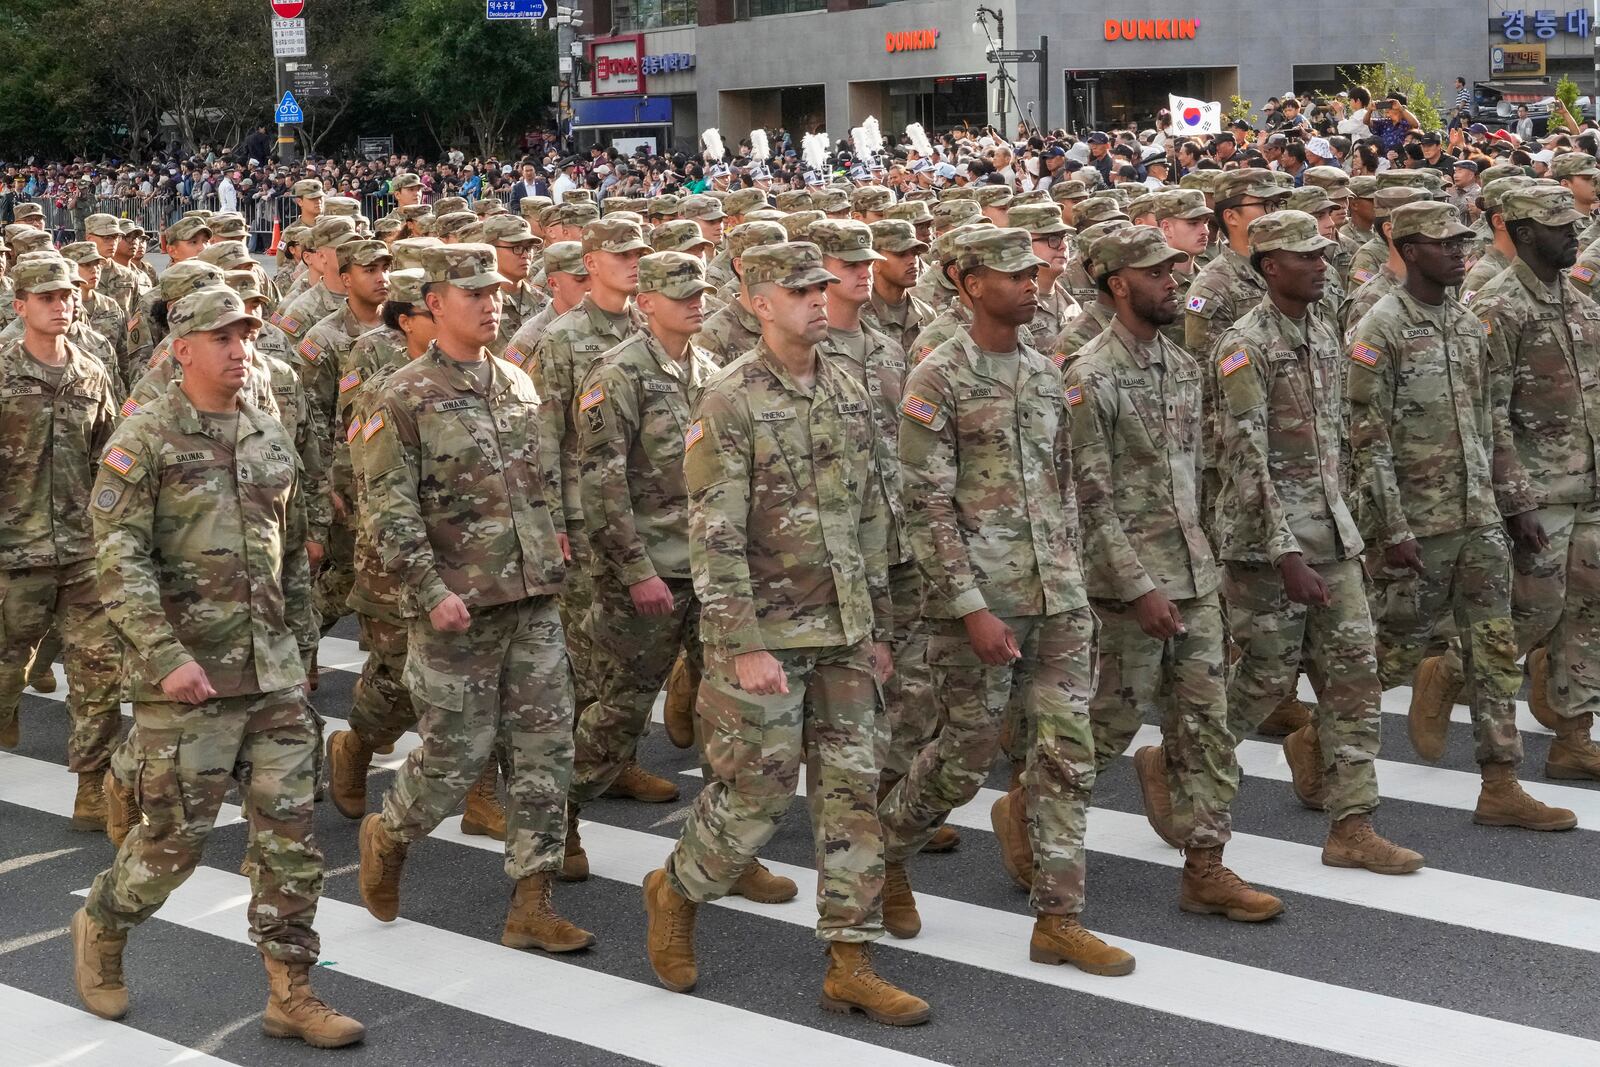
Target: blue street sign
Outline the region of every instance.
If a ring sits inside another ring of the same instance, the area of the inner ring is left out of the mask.
[[[285,92],[275,111],[275,122],[280,125],[301,124],[304,120],[303,111],[290,90]]]
[[[504,20],[535,20],[545,18],[547,10],[546,0],[485,0],[486,8],[486,18],[491,21]]]

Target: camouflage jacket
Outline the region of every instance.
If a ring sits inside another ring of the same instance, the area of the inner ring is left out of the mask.
[[[956,292],[937,263],[933,263],[924,268],[916,283],[908,292],[928,308],[937,316],[956,300]],[[931,317],[923,322],[931,321]]]
[[[634,335],[602,357],[589,372],[579,398],[576,422],[581,453],[583,514],[597,564],[623,585],[632,585],[652,577],[690,579],[687,498],[683,474],[684,437],[704,387],[718,368],[710,354],[690,343],[682,361],[672,359],[651,333]]]
[[[1369,540],[1384,549],[1411,539],[1492,525],[1501,521],[1493,489],[1491,459],[1504,430],[1494,424],[1483,326],[1465,307],[1448,297],[1437,309],[1422,305],[1402,287],[1384,297],[1353,328],[1347,348],[1350,358],[1346,371],[1351,417],[1350,433],[1356,483],[1364,488],[1373,525]]]
[[[1088,271],[1086,263],[1082,256],[1074,254],[1069,260],[1059,283],[1080,306],[1084,306],[1095,301],[1100,292]]]
[[[1496,455],[1495,484],[1501,515],[1512,516],[1545,504],[1590,504],[1597,499],[1600,452],[1600,307],[1584,298],[1563,272],[1551,286],[1542,282],[1525,262],[1518,260],[1479,290],[1470,310],[1481,320],[1487,340],[1491,391],[1497,416],[1506,420],[1514,447]]]
[[[937,315],[933,310],[908,291],[900,304],[891,305],[886,302],[874,291],[869,301],[862,309],[862,321],[900,345],[903,351],[910,351],[920,330]]]
[[[403,595],[404,585],[401,576],[385,567],[379,550],[371,496],[368,488],[367,465],[363,452],[367,444],[360,432],[371,416],[375,400],[381,393],[390,375],[410,363],[410,357],[404,335],[383,325],[361,334],[350,348],[341,367],[342,381],[354,374],[356,384],[339,394],[340,420],[352,467],[353,507],[357,518],[354,524],[353,583],[348,605],[363,616],[399,626],[415,612]]]
[[[1341,310],[1340,324],[1342,333],[1347,337],[1349,333],[1383,297],[1403,287],[1403,279],[1385,262],[1369,280],[1348,296]]]
[[[268,692],[301,684],[318,636],[312,603],[298,462],[282,425],[247,403],[241,403],[234,441],[215,438],[177,382],[164,394],[118,425],[100,464],[92,498],[101,597],[112,622],[133,654],[128,673],[132,700],[166,700],[158,685],[168,674],[191,660],[200,664],[220,697]]]
[[[370,328],[357,320],[347,305],[342,305],[318,321],[307,331],[295,347],[291,362],[299,371],[313,423],[321,428],[322,465],[328,472],[328,487],[347,502],[353,491],[349,452],[344,443],[338,398],[341,391],[349,387],[350,378],[340,373],[355,339]]]
[[[525,280],[516,287],[512,294],[502,292],[499,325],[496,340],[490,347],[493,354],[501,357],[512,340],[527,322],[542,311],[549,302],[549,297]]]
[[[865,353],[864,362],[833,330],[817,347],[819,358],[835,361],[866,390],[870,398],[874,431],[874,459],[877,483],[883,498],[882,505],[888,516],[886,543],[887,562],[892,566],[911,560],[910,546],[904,537],[903,492],[898,454],[901,398],[907,374],[905,354],[898,344],[862,322]]]
[[[1600,244],[1593,244],[1582,252],[1573,267],[1568,270],[1567,275],[1581,293],[1592,300],[1600,300],[1600,288],[1595,285],[1600,276]]]
[[[1201,523],[1199,502],[1201,410],[1201,369],[1189,354],[1160,335],[1143,345],[1115,319],[1105,331],[1083,348],[1066,368],[1066,399],[1072,423],[1073,461],[1083,535],[1084,568],[1090,597],[1128,602],[1158,588],[1173,600],[1203,596],[1216,590],[1220,577]]]
[[[1389,246],[1374,230],[1374,235],[1357,249],[1351,257],[1346,285],[1349,292],[1353,293],[1376,276],[1389,256]]]
[[[695,590],[702,607],[702,641],[729,654],[774,649],[853,645],[869,638],[887,642],[892,626],[885,549],[886,519],[873,486],[873,434],[869,396],[839,365],[819,357],[812,385],[801,387],[764,343],[721,370],[707,385],[685,437],[685,482],[689,497],[689,543]]]
[[[914,366],[929,355],[937,347],[965,330],[973,322],[972,312],[966,303],[959,299],[953,299],[918,332],[913,348],[908,350],[909,362]],[[1022,343],[1031,344],[1031,334],[1024,333]]]
[[[1041,290],[1038,294],[1038,304],[1034,317],[1027,328],[1040,347],[1041,351],[1054,352],[1056,340],[1082,313],[1078,302],[1068,293],[1059,279],[1049,290]]]
[[[719,289],[729,281],[735,277],[732,267],[732,257],[730,252],[725,248],[720,250],[716,254],[706,266],[704,276],[706,283]]]
[[[1275,564],[1285,554],[1300,553],[1307,564],[1325,564],[1358,557],[1363,547],[1341,485],[1341,455],[1344,436],[1341,341],[1329,322],[1309,308],[1301,321],[1290,320],[1268,296],[1223,335],[1207,366],[1219,379],[1221,443],[1221,485],[1214,514],[1218,555],[1225,560]]]
[[[1055,356],[1063,367],[1071,362],[1085,345],[1101,334],[1111,323],[1115,316],[1115,308],[1097,300],[1080,305],[1080,313],[1055,340]]]
[[[1265,282],[1250,264],[1250,259],[1223,243],[1217,258],[1198,273],[1188,289],[1184,315],[1184,347],[1202,365],[1208,362],[1221,337],[1237,319],[1256,306],[1266,293]],[[1208,372],[1201,380],[1203,411],[1202,460],[1205,471],[1218,466],[1219,432],[1217,420],[1218,400],[1215,375]]]
[[[1476,293],[1481,290],[1502,271],[1512,263],[1513,259],[1491,244],[1486,246],[1482,255],[1477,262],[1467,273],[1460,288],[1460,299],[1462,303],[1470,305]]]
[[[725,306],[706,318],[693,342],[708,352],[719,366],[726,366],[756,346],[761,338],[760,322],[735,295]]]
[[[125,318],[134,310],[141,288],[133,270],[110,261],[105,261],[102,265],[97,291],[114,301],[124,313]]]
[[[4,523],[0,523],[0,570],[58,566],[93,559],[96,549],[88,508],[96,463],[118,417],[115,394],[104,366],[70,342],[59,385],[53,387],[43,368],[25,351],[22,339],[0,346],[0,468],[3,472]]]
[[[985,608],[1002,617],[1054,614],[1086,606],[1087,598],[1077,549],[1078,521],[1072,475],[1071,428],[1057,365],[1026,344],[1019,344],[1018,365],[984,352],[963,331],[931,352],[909,375],[901,411],[900,451],[905,487],[907,536],[929,584],[928,616],[954,619]]]
[[[387,379],[360,431],[371,523],[385,567],[404,576],[409,606],[424,614],[455,592],[471,610],[556,593],[565,573],[557,540],[560,482],[554,442],[540,413],[540,396],[527,377],[506,362],[491,358],[487,393],[477,393],[473,379],[435,346]]]

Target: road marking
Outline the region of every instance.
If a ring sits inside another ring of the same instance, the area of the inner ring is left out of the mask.
[[[83,1010],[13,987],[0,985],[0,1034],[4,1034],[5,1062],[22,1067],[101,1067],[110,1063],[122,1067],[235,1067],[229,1062],[121,1023],[103,1020]]]
[[[0,875],[4,875],[20,869],[79,851],[79,848],[66,848],[16,857],[0,862]]]

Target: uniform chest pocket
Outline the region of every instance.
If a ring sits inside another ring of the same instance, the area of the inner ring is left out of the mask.
[[[538,462],[538,413],[536,405],[516,399],[507,398],[496,404],[491,413],[491,419],[499,449],[507,458],[534,464]]]
[[[1312,415],[1312,404],[1302,372],[1300,359],[1294,351],[1278,350],[1266,353],[1270,392],[1269,403],[1273,413],[1290,413],[1302,419]]]
[[[480,468],[484,462],[497,469],[500,463],[500,454],[488,411],[477,398],[456,398],[437,402],[426,408],[418,417],[418,429],[423,448],[424,462],[435,467],[461,467]]]
[[[241,493],[250,493],[265,503],[274,504],[286,500],[293,486],[296,468],[294,455],[280,445],[274,443],[266,447],[251,448],[240,455],[234,465]]]
[[[791,499],[798,494],[800,486],[797,474],[803,456],[808,454],[805,428],[796,407],[788,407],[754,412],[753,463],[751,474],[753,507],[770,507]]]
[[[684,452],[684,435],[688,428],[687,410],[681,393],[672,394],[651,392],[643,395],[644,407],[640,414],[640,442],[661,467],[680,462]]]
[[[1064,405],[1063,388],[1059,382],[1042,382],[1030,388],[1023,394],[1027,401],[1022,407],[1023,421],[1036,439],[1042,441],[1047,449],[1052,449],[1061,423]]]
[[[232,454],[220,448],[208,446],[164,452],[161,458],[163,494],[173,494],[179,503],[198,499],[203,496],[223,500],[231,499],[235,495]]]

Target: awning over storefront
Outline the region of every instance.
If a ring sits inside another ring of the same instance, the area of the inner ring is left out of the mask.
[[[672,100],[667,97],[642,96],[602,99],[582,99],[575,102],[574,130],[587,129],[629,127],[669,126],[673,124]]]

